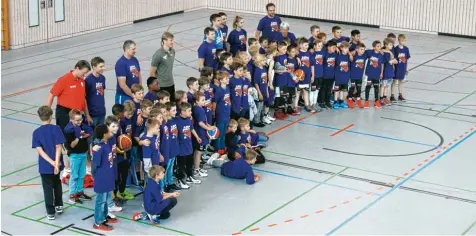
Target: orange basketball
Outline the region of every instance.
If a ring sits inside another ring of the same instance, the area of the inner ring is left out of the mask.
[[[294,71],[295,76],[296,76],[299,81],[303,81],[305,77],[305,74],[303,70],[302,69],[298,69]]]
[[[132,142],[131,138],[127,135],[125,134],[123,134],[119,136],[117,141],[119,148],[125,151],[129,151],[130,150],[132,146]]]

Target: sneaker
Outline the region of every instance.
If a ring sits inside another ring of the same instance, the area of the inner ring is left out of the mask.
[[[261,122],[257,123],[255,123],[254,126],[260,128],[266,127],[265,126],[265,124]]]
[[[134,195],[128,195],[125,193],[127,191],[124,191],[124,193],[122,193],[118,192],[117,195],[118,198],[124,200],[133,200],[135,198]]]
[[[114,229],[113,226],[110,225],[105,222],[101,224],[96,224],[96,222],[93,226],[93,228],[96,229],[106,231],[110,231]]]
[[[126,196],[130,196],[134,197],[134,194],[126,189],[124,191],[124,195]]]
[[[406,99],[401,95],[399,95],[398,100],[400,102],[406,102]]]
[[[208,171],[204,169],[200,168],[199,171],[203,173],[208,173]]]
[[[354,103],[352,99],[350,99],[352,98],[348,99],[347,104],[348,108],[353,109],[354,107]]]
[[[363,107],[364,109],[364,107],[360,99],[358,99],[357,102],[357,106],[362,109]]]
[[[125,200],[125,194],[123,193],[118,192],[115,194],[115,198],[122,200]]]
[[[46,214],[47,219],[50,220],[55,220],[55,214]]]
[[[85,192],[79,192],[81,193],[77,193],[78,198],[84,201],[88,201],[92,200],[92,198],[84,193]]]
[[[207,160],[207,164],[211,166],[214,160],[218,159],[220,156],[220,154],[219,153],[215,153],[213,154],[212,154],[210,158]]]
[[[133,222],[134,221],[143,220],[148,220],[149,218],[147,213],[143,212],[135,212],[132,217]]]
[[[195,179],[194,177],[190,176],[189,176],[186,181],[187,181],[188,184],[189,182],[192,183],[197,184],[201,184],[201,180]]]
[[[391,103],[389,99],[387,98],[385,98],[384,101],[385,105],[391,106]]]
[[[340,106],[338,102],[334,102],[333,107],[333,109],[337,109],[336,110],[340,108]]]
[[[171,184],[173,185],[169,185],[170,189],[175,191],[183,189],[175,184]]]
[[[332,109],[333,106],[329,103],[326,103],[325,105],[326,109]]]
[[[77,204],[75,203],[81,204],[83,203],[78,197],[76,194],[71,194],[69,198],[69,202],[73,204]]]
[[[385,98],[384,100],[383,98],[379,100],[380,104],[382,107],[385,106]]]
[[[266,116],[268,120],[273,121],[274,121],[277,119],[273,117],[268,114],[267,116]]]
[[[319,105],[315,104],[314,109],[317,113],[324,111],[323,110],[323,108]]]
[[[378,100],[374,102],[374,107],[377,108],[382,108],[382,106],[380,102],[380,100],[379,102]]]
[[[160,221],[158,216],[156,215],[147,214],[150,221],[152,225],[156,225],[160,224]]]
[[[191,187],[183,180],[178,180],[178,187],[181,189],[188,189]]]
[[[118,221],[117,217],[113,214],[112,213],[108,213],[108,215],[106,217],[106,222],[109,223],[117,223]]]
[[[59,214],[63,213],[63,206],[56,206],[55,208],[55,212]]]
[[[316,113],[316,112],[312,107],[306,106],[303,108],[308,112],[312,113]]]
[[[397,101],[394,96],[395,95],[391,95],[390,100],[391,103],[396,103]]]
[[[195,169],[194,172],[194,176],[202,177],[206,177],[209,175],[206,173],[202,172],[198,169]]]
[[[265,116],[262,118],[262,122],[267,125],[271,124],[272,123],[267,116]]]
[[[118,212],[122,211],[122,207],[116,206],[116,204],[114,204],[113,207],[109,207],[108,210],[108,211],[113,212]]]
[[[346,103],[342,101],[339,105],[340,108],[344,108],[345,109],[349,108],[349,107]]]
[[[364,108],[369,108],[370,107],[370,103],[369,100],[366,100],[364,104]]]
[[[176,191],[170,187],[172,186],[169,185],[166,185],[164,188],[164,192],[168,193],[172,193]]]

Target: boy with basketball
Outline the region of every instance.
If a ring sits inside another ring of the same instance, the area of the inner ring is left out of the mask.
[[[115,193],[115,197],[125,200],[130,200],[134,199],[134,195],[126,189],[126,182],[128,177],[130,165],[131,165],[129,157],[131,157],[131,149],[122,155],[120,153],[117,157],[118,167],[118,192]],[[131,140],[132,144],[134,143],[132,131],[132,117],[135,112],[135,106],[133,101],[129,100],[124,102],[123,109],[120,107],[116,107],[117,104],[113,106],[113,113],[119,120],[120,129],[122,134],[126,134]]]
[[[177,158],[177,178],[181,184],[192,183],[200,185],[201,181],[194,178],[193,174],[193,170],[194,160],[193,155],[192,134],[198,143],[202,143],[201,138],[197,134],[193,127],[191,119],[192,111],[192,106],[187,103],[182,103],[180,108],[181,112],[179,116],[175,119],[177,126],[178,132],[179,150]]]
[[[212,99],[210,95],[210,81],[208,77],[201,76],[199,80],[199,85],[200,89],[199,92],[201,92],[204,94],[205,98],[205,103],[203,107],[204,111],[205,110],[207,121],[209,124],[213,124],[213,114],[212,110],[213,108],[212,103]]]
[[[359,43],[356,47],[356,49],[353,53],[353,57],[351,61],[350,78],[351,84],[350,89],[348,95],[348,107],[353,108],[355,102],[360,109],[364,107],[361,101],[361,96],[362,80],[364,72],[365,62],[367,58],[365,51],[365,46],[363,43]]]
[[[38,165],[41,178],[46,209],[46,215],[49,220],[55,220],[55,213],[61,214],[63,211],[62,188],[60,177],[60,172],[63,170],[64,166],[62,158],[62,149],[65,139],[60,127],[56,125],[51,124],[53,111],[49,106],[41,106],[37,112],[39,117],[43,124],[33,132],[32,139],[32,148],[36,149],[38,153]]]
[[[368,78],[367,83],[365,90],[365,100],[364,108],[370,108],[369,96],[371,87],[375,88],[374,89],[374,93],[375,97],[374,106],[376,108],[380,108],[382,107],[379,100],[379,89],[380,81],[383,77],[383,56],[381,53],[381,42],[377,40],[372,43],[373,49],[366,50],[366,55],[368,60],[365,73]]]
[[[105,78],[103,74],[105,67],[104,60],[99,57],[94,57],[91,61],[92,68],[92,72],[87,76],[85,80],[86,94],[86,101],[85,114],[88,122],[94,127],[99,124],[103,124],[105,118],[106,112],[104,94],[104,90],[106,87]]]
[[[144,99],[150,100],[153,104],[156,104],[158,101],[157,93],[159,92],[159,86],[158,79],[155,77],[150,77],[147,79],[147,83],[148,91],[146,95],[145,93]]]
[[[220,130],[220,137],[216,140],[215,149],[221,155],[225,153],[224,149],[225,147],[225,140],[226,128],[228,123],[230,119],[231,106],[230,95],[230,87],[228,86],[229,82],[229,74],[226,72],[221,72],[221,71],[217,73],[217,78],[221,85],[216,89],[215,93],[215,97],[213,103],[213,109],[215,112],[215,119],[217,128]]]
[[[394,47],[393,52],[394,56],[398,59],[398,63],[395,68],[395,80],[393,80],[391,87],[391,99],[390,97],[391,102],[396,102],[394,94],[395,88],[398,84],[398,92],[399,94],[398,101],[403,102],[407,101],[403,96],[403,85],[405,81],[405,77],[408,73],[408,68],[407,61],[411,58],[409,50],[407,46],[405,46],[406,41],[406,37],[403,33],[398,36],[398,46]]]
[[[308,51],[309,47],[309,42],[306,38],[302,38],[299,45],[300,47],[299,54],[297,58],[299,63],[298,67],[303,70],[304,74],[304,79],[298,83],[296,92],[296,96],[294,104],[297,109],[298,105],[298,101],[302,90],[304,100],[305,108],[307,112],[315,113],[317,111],[310,105],[309,98],[309,90],[311,85],[314,81],[315,77],[315,71],[314,66],[315,62],[311,52]]]
[[[108,210],[107,199],[112,198],[112,192],[114,189],[114,164],[112,148],[108,142],[109,138],[112,136],[111,132],[106,125],[102,124],[95,127],[95,136],[102,141],[99,144],[99,150],[94,152],[93,155],[93,175],[96,180],[101,180],[95,182],[94,189],[96,194],[96,198],[94,218],[95,222],[93,226],[94,229],[109,231],[115,228],[109,223],[116,223],[118,218],[107,218]]]
[[[350,78],[350,72],[349,67],[352,56],[349,52],[349,46],[350,46],[348,42],[345,41],[341,43],[340,50],[336,57],[335,83],[334,90],[335,91],[333,109],[344,108],[348,108],[348,106],[344,100],[347,96],[348,85]]]
[[[246,179],[246,183],[250,185],[260,180],[260,176],[258,174],[254,174],[251,165],[256,162],[257,153],[250,149],[246,149],[245,156],[244,158],[237,158],[236,160],[224,163],[221,168],[221,175],[231,178],[238,179]]]
[[[205,105],[205,94],[199,91],[195,95],[195,100],[196,102],[192,109],[192,112],[194,124],[194,129],[200,139],[201,143],[197,138],[192,138],[194,150],[194,176],[207,177],[208,175],[206,170],[200,168],[200,163],[202,155],[209,143],[209,139],[206,133],[210,130],[214,130],[216,127],[209,125],[204,107]]]
[[[199,90],[199,86],[198,79],[194,77],[189,77],[186,82],[186,84],[189,90],[187,93],[187,99],[189,104],[193,105],[194,103],[194,94]]]
[[[89,149],[88,137],[92,134],[92,129],[87,125],[83,123],[83,119],[80,110],[74,109],[69,112],[70,122],[65,127],[64,132],[66,140],[66,147],[70,161],[71,170],[69,186],[70,186],[70,196],[69,201],[74,204],[83,202],[80,200],[91,200],[91,197],[83,193],[84,178],[86,174],[86,156]]]

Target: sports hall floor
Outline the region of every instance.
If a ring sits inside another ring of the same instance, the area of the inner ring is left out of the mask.
[[[210,176],[201,184],[183,192],[178,205],[172,212],[172,217],[156,227],[147,222],[134,222],[130,220],[133,212],[141,210],[141,196],[127,203],[118,215],[120,220],[112,234],[272,234],[476,234],[476,161],[474,152],[476,143],[476,40],[406,32],[411,54],[409,80],[405,85],[407,102],[382,109],[326,111],[312,116],[306,113],[286,121],[278,121],[263,129],[271,135],[269,146],[265,151],[268,163],[255,166],[255,172],[262,174],[262,181],[250,187],[243,182],[222,178],[216,169],[209,170]],[[174,70],[177,88],[185,89],[185,78],[198,75],[196,50],[201,41],[204,27],[209,25],[208,17],[213,10],[199,10],[32,47],[2,53],[2,93],[1,230],[5,234],[102,234],[92,229],[94,201],[74,206],[67,204],[67,192],[64,196],[66,211],[54,221],[46,220],[41,186],[37,168],[37,155],[31,147],[31,134],[40,122],[35,114],[38,107],[44,104],[51,85],[80,59],[90,60],[93,56],[102,56],[109,67],[105,74],[107,81],[107,106],[109,111],[113,103],[116,83],[113,69],[114,63],[122,55],[122,43],[129,38],[137,42],[137,56],[141,62],[143,76],[147,78],[151,56],[160,45],[160,35],[168,28],[175,35],[177,55]],[[347,36],[354,27],[361,30],[363,41],[369,46],[374,39],[382,40],[389,30],[342,25]],[[292,33],[309,37],[309,27],[316,22],[286,18],[290,22]],[[251,36],[262,15],[245,15],[245,28]],[[330,34],[332,23],[319,23],[322,31]],[[234,13],[230,13],[227,24],[231,25]],[[93,194],[93,189],[86,189],[87,193]]]

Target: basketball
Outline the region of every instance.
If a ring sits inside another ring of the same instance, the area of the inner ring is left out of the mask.
[[[294,71],[295,76],[297,77],[299,81],[303,81],[305,76],[305,74],[303,70],[302,69],[298,69]]]
[[[207,136],[210,140],[214,140],[218,138],[220,136],[220,132],[218,128],[216,127],[212,130],[208,130],[206,134]]]
[[[132,142],[131,138],[127,135],[125,134],[123,134],[119,136],[117,141],[119,148],[125,151],[126,151],[130,150],[132,146]]]

